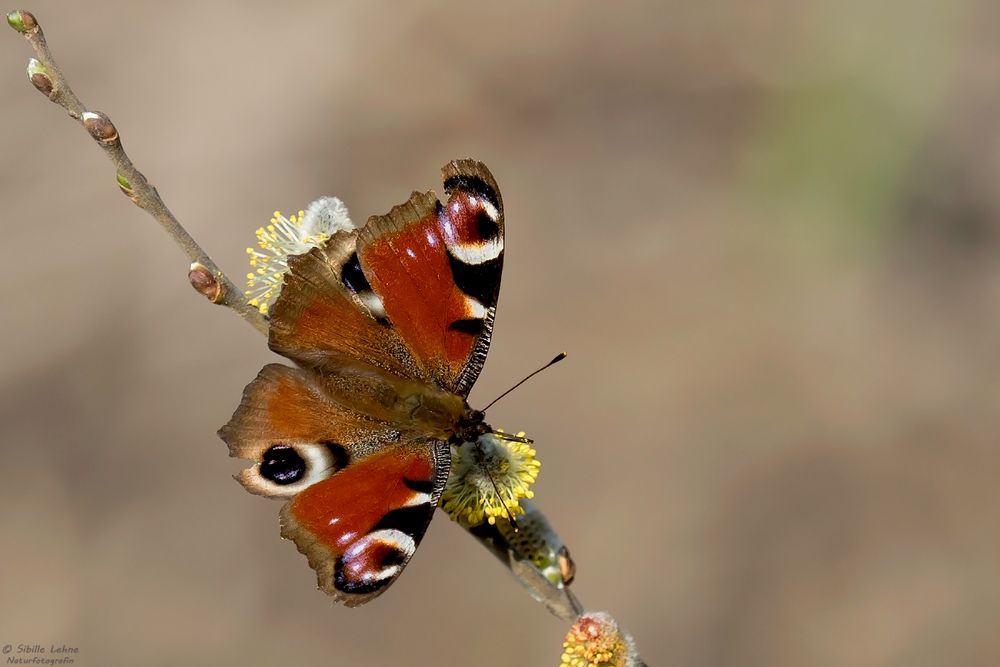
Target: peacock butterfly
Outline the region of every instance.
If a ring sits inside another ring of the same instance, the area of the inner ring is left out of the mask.
[[[471,160],[455,160],[441,169],[447,201],[443,206],[433,192],[416,192],[386,215],[372,216],[362,228],[337,230],[324,244],[288,259],[288,273],[269,314],[269,347],[297,365],[268,364],[248,386],[232,419],[218,432],[232,455],[255,463],[236,476],[251,493],[286,500],[280,513],[281,535],[293,541],[316,572],[320,588],[348,606],[360,605],[383,593],[408,563],[429,524],[449,474],[450,447],[492,432],[483,412],[470,408],[466,399],[483,366],[489,345],[500,284],[504,243],[503,204],[495,179],[484,164]]]

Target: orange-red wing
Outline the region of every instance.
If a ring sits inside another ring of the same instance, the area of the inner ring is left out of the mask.
[[[334,373],[359,367],[373,367],[401,376],[425,380],[399,334],[385,318],[377,299],[362,274],[355,250],[356,232],[338,232],[322,246],[288,260],[289,269],[279,296],[270,311],[269,346],[276,352],[307,366]]]
[[[431,519],[446,479],[449,463],[449,449],[447,443],[405,443],[386,449],[350,465],[332,476],[305,489],[283,507],[281,513],[282,536],[294,542],[316,572],[320,588],[349,606],[359,605],[381,594],[398,576],[413,554]]]
[[[380,300],[388,321],[399,333],[423,373],[444,388],[466,397],[481,369],[487,353],[499,290],[503,256],[503,209],[498,188],[488,169],[478,161],[462,160],[447,164],[442,172],[448,201],[443,207],[432,192],[412,194],[408,202],[393,208],[386,216],[373,216],[358,234],[357,251],[363,273]]]

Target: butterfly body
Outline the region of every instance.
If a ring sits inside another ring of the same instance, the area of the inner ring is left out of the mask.
[[[351,607],[381,594],[397,577],[414,552],[432,516],[448,476],[451,444],[473,441],[492,430],[481,412],[470,408],[466,398],[483,365],[490,340],[503,260],[503,209],[498,188],[487,167],[470,159],[451,162],[442,169],[447,202],[443,205],[432,192],[418,193],[383,216],[372,216],[364,227],[337,230],[323,245],[289,259],[283,287],[270,312],[269,346],[297,365],[268,364],[245,390],[242,403],[220,433],[233,455],[256,462],[236,476],[251,493],[287,500],[280,513],[282,535],[294,542],[316,572],[320,588]]]

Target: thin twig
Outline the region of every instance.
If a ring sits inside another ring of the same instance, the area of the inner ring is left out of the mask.
[[[193,287],[214,303],[229,307],[265,336],[268,332],[267,322],[258,309],[250,305],[244,295],[206,253],[170,211],[156,190],[134,165],[122,146],[118,131],[107,115],[87,109],[73,92],[47,45],[42,29],[31,12],[20,10],[7,14],[8,23],[25,37],[38,56],[29,61],[28,74],[32,84],[50,100],[65,109],[71,117],[79,121],[102,148],[115,167],[118,185],[130,200],[154,218],[164,229],[192,262],[189,272],[189,279]]]

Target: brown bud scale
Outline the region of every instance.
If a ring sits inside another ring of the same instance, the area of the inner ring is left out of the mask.
[[[222,285],[214,275],[202,264],[196,262],[191,265],[188,276],[191,284],[193,288],[214,303],[219,304],[222,299]]]
[[[558,564],[562,581],[565,586],[570,585],[575,578],[576,570],[576,566],[568,551],[567,547],[562,546],[557,554]]]
[[[37,71],[36,73],[32,74],[30,78],[31,83],[41,92],[47,96],[51,96],[54,88],[52,81],[48,76]]]
[[[85,127],[94,139],[102,143],[108,144],[117,141],[119,136],[116,128],[109,118],[104,113],[87,111],[82,114],[82,120]]]
[[[26,31],[30,31],[35,30],[38,26],[37,21],[31,12],[24,10],[19,10],[21,21]]]

